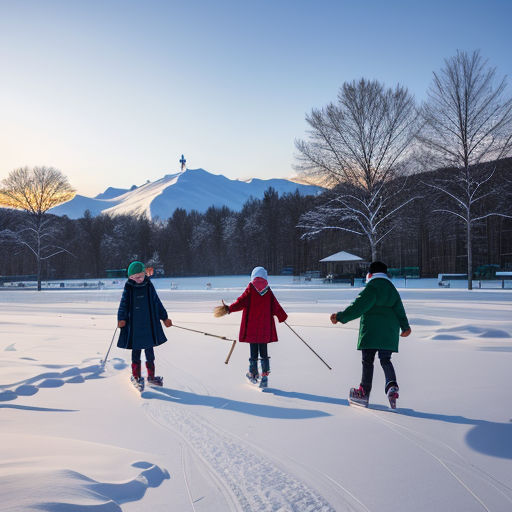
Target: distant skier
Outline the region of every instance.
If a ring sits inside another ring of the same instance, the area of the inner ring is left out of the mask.
[[[250,343],[250,349],[249,370],[246,377],[253,383],[257,383],[260,376],[258,369],[258,355],[260,356],[261,366],[261,376],[260,387],[266,387],[268,383],[268,377],[270,370],[268,351],[268,343],[277,342],[278,340],[274,319],[274,315],[278,317],[279,322],[283,322],[287,319],[287,315],[275,297],[268,284],[268,278],[267,271],[262,267],[254,267],[251,276],[251,281],[243,293],[234,303],[229,306],[222,301],[222,305],[215,308],[214,315],[218,317],[237,311],[243,310],[239,336],[239,341]]]
[[[369,271],[366,277],[366,286],[352,303],[343,311],[330,315],[331,323],[346,323],[357,318],[361,317],[357,350],[362,350],[362,375],[360,387],[350,389],[350,401],[359,405],[367,406],[372,387],[374,360],[377,351],[386,380],[385,389],[391,408],[396,408],[396,401],[399,396],[399,389],[391,358],[393,352],[398,352],[399,334],[403,337],[409,336],[411,329],[399,294],[387,275],[387,267],[384,263],[377,261],[370,264]]]
[[[128,267],[128,274],[129,278],[125,284],[118,311],[118,326],[121,330],[117,346],[121,348],[132,350],[132,381],[141,391],[144,387],[144,380],[141,374],[141,351],[145,350],[146,364],[149,384],[162,385],[163,378],[155,376],[155,362],[154,347],[162,344],[167,341],[160,323],[161,319],[167,328],[172,326],[172,322],[160,300],[153,285],[149,279],[150,269],[146,269],[144,263],[134,260]]]

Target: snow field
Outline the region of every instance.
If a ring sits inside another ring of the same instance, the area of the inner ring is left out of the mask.
[[[53,512],[81,510],[128,511],[372,511],[504,511],[512,510],[512,399],[509,392],[512,357],[512,293],[498,290],[400,290],[414,333],[400,344],[400,353],[393,357],[401,390],[396,413],[388,408],[381,368],[377,360],[369,410],[347,406],[348,389],[360,381],[360,353],[355,350],[358,322],[332,327],[327,316],[347,305],[358,292],[352,289],[274,289],[276,296],[290,316],[288,322],[334,368],[330,372],[285,325],[278,325],[279,342],[270,345],[271,369],[268,391],[262,392],[245,381],[249,347],[238,343],[228,365],[223,364],[232,343],[174,328],[164,330],[170,341],[156,349],[157,372],[165,377],[163,388],[147,388],[141,395],[129,384],[129,352],[113,348],[103,372],[100,363],[113,336],[121,290],[57,291],[0,291],[0,437],[0,511],[48,510]],[[241,315],[237,313],[215,320],[210,312],[221,298],[231,302],[242,290],[176,291],[158,290],[174,324],[236,338]]]

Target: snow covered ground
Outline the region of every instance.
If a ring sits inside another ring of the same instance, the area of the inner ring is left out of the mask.
[[[165,377],[164,388],[138,393],[129,383],[129,352],[113,348],[104,372],[100,365],[114,333],[121,289],[36,291],[28,290],[0,290],[0,511],[123,511],[127,512],[312,511],[395,512],[512,511],[512,292],[508,290],[400,289],[413,331],[393,358],[401,390],[397,411],[390,411],[383,389],[383,374],[377,362],[370,409],[350,407],[346,399],[349,387],[360,382],[360,354],[356,351],[357,321],[344,326],[329,324],[329,314],[346,306],[356,296],[358,289],[294,286],[275,280],[274,292],[290,316],[288,321],[334,368],[330,372],[285,325],[278,325],[279,342],[270,346],[272,372],[268,392],[261,392],[244,381],[249,347],[238,343],[228,365],[223,364],[231,343],[172,327],[165,331],[170,341],[156,349],[157,372]],[[231,302],[243,289],[239,288],[228,286],[189,290],[185,281],[175,291],[158,282],[159,293],[175,325],[237,337],[240,314],[214,319],[211,311],[221,298]]]

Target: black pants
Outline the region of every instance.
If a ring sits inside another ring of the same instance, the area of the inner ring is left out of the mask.
[[[142,350],[138,349],[133,349],[132,352],[132,363],[136,364],[141,363],[141,354]],[[154,362],[155,358],[154,351],[153,347],[148,349],[144,349],[145,353],[146,361],[149,362]]]
[[[270,371],[269,362],[267,343],[250,343],[250,348],[249,371],[256,374],[258,373],[258,366],[257,368],[258,354],[261,360],[261,364],[262,372],[266,373]]]
[[[391,386],[398,386],[396,379],[396,376],[393,365],[391,361],[392,351],[388,350],[366,349],[362,349],[362,374],[361,383],[366,395],[370,394],[372,387],[374,364],[374,359],[377,352],[379,356],[380,362],[384,372],[386,381],[385,390],[386,393]]]
[[[250,343],[250,358],[254,360],[258,360],[258,355],[263,359],[267,359],[268,357],[268,352],[267,345],[269,344],[263,343]]]

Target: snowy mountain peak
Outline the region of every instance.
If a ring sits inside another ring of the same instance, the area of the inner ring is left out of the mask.
[[[324,190],[319,187],[300,184],[284,179],[272,179],[266,180],[255,178],[245,181],[230,179],[222,175],[213,174],[201,168],[197,168],[166,175],[153,182],[149,181],[139,186],[133,186],[130,190],[110,187],[94,198],[77,195],[74,199],[50,210],[54,215],[66,215],[71,218],[81,218],[87,209],[95,216],[101,213],[145,215],[150,218],[168,219],[178,207],[189,211],[193,210],[204,212],[211,206],[221,207],[225,206],[238,212],[250,197],[261,198],[269,187],[274,188],[279,194],[294,193],[297,189],[301,195],[315,195]]]

